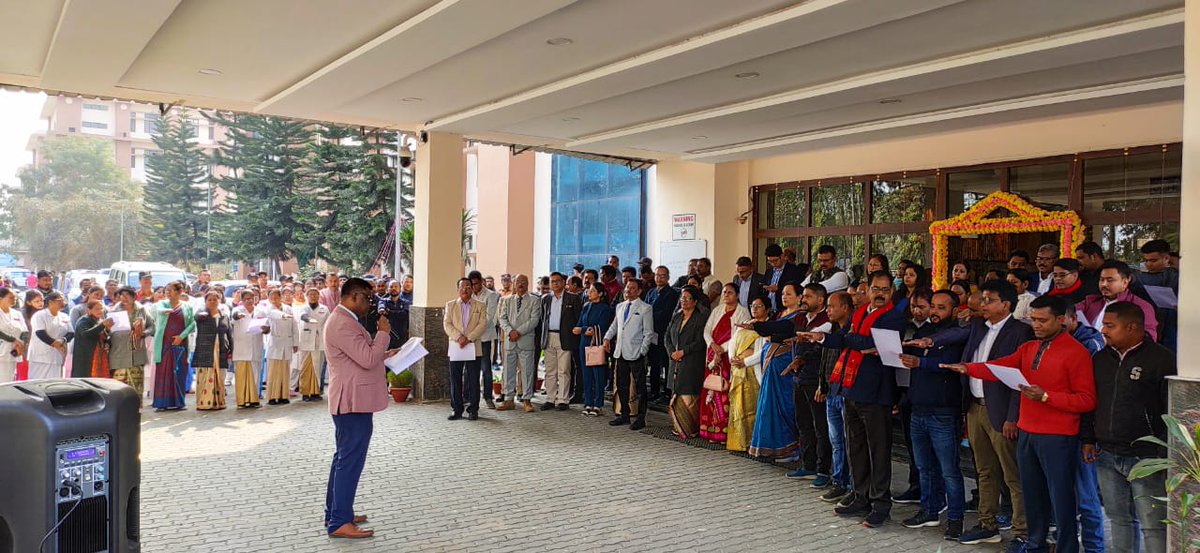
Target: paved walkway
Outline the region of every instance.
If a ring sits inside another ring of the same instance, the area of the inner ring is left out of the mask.
[[[782,468],[715,451],[704,450],[605,424],[608,419],[583,417],[578,411],[534,413],[484,411],[481,421],[446,421],[447,405],[393,405],[375,418],[375,433],[359,494],[358,511],[369,515],[378,537],[358,542],[327,539],[321,525],[325,487],[333,445],[333,428],[325,404],[295,404],[252,411],[144,413],[142,427],[142,540],[144,552],[350,551],[357,552],[434,551],[679,551],[916,552],[999,551],[999,546],[969,547],[942,540],[941,529],[909,530],[899,525],[916,507],[896,506],[892,522],[879,529],[866,529],[855,520],[839,519],[806,483],[785,480]],[[652,412],[651,425],[669,425],[664,416]]]

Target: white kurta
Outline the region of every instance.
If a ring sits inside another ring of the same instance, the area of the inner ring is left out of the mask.
[[[14,381],[17,364],[21,358],[10,353],[14,347],[14,342],[0,340],[0,384]],[[19,310],[14,308],[5,313],[0,309],[0,332],[18,339],[20,335],[28,331],[28,327],[25,323]]]
[[[35,333],[43,329],[52,340],[63,340],[70,331],[68,314],[61,311],[56,315],[52,315],[49,309],[44,309],[34,314],[30,326],[32,335],[28,355],[30,366],[29,379],[50,379],[63,377],[62,370],[65,359],[63,353],[42,341]]]
[[[290,306],[283,306],[279,309],[269,308],[266,313],[271,331],[267,337],[267,347],[266,354],[268,360],[280,360],[291,361],[293,354],[292,348],[295,344],[296,327]]]

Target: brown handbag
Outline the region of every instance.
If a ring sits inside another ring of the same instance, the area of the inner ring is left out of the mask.
[[[727,392],[729,388],[729,382],[721,376],[718,369],[720,361],[720,356],[714,358],[709,368],[717,370],[719,372],[708,372],[702,384],[703,389],[718,392]]]

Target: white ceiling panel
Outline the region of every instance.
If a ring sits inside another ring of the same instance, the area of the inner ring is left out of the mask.
[[[3,21],[0,25],[0,72],[18,75],[40,76],[65,0],[51,0],[31,2],[27,0],[0,0],[0,14],[3,14]]]

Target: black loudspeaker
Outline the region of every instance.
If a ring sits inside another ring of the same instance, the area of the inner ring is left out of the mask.
[[[109,379],[31,380],[0,385],[0,536],[0,553],[120,553],[140,551],[138,490],[140,478],[140,418],[138,410],[140,399],[134,389]]]

